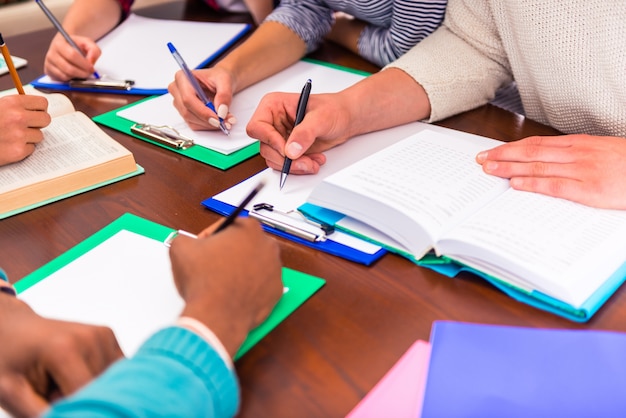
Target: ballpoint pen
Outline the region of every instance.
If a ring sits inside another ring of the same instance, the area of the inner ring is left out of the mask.
[[[84,57],[86,57],[84,53],[64,29],[60,23],[52,13],[43,2],[42,0],[36,0],[36,2],[50,21],[54,26],[59,33],[63,36],[68,43]],[[99,79],[101,78],[97,71],[93,71],[94,78]]]
[[[312,86],[310,78],[305,84],[302,90],[297,107],[295,120],[294,127],[298,125],[303,119],[305,115],[307,105]],[[282,189],[286,181],[290,168],[292,160],[287,157],[285,157],[283,166],[281,170],[280,181],[280,189]]]
[[[6,64],[8,68],[13,82],[19,94],[24,95],[25,93],[20,79],[16,69],[13,63],[12,58],[8,49],[0,33],[0,49],[4,58]]]
[[[214,234],[222,231],[230,225],[235,221],[237,217],[245,207],[258,193],[265,185],[265,180],[261,180],[257,185],[243,200],[229,216],[217,227],[213,233]],[[198,236],[189,232],[182,230],[179,230],[171,232],[164,242],[164,246],[170,247],[172,242],[176,236],[181,235],[193,238],[198,238]]]
[[[245,207],[258,193],[265,185],[265,180],[261,180],[257,185],[239,205],[213,233],[217,233],[223,230],[235,221],[235,220],[239,214]]]
[[[167,45],[171,53],[181,69],[186,76],[196,92],[199,98],[205,105],[207,107],[214,112],[215,112],[219,119],[220,128],[224,134],[229,135],[230,133],[224,122],[223,118],[218,115],[216,110],[213,104],[207,97],[202,88],[195,77],[192,73],[187,65],[172,43],[170,41]]]

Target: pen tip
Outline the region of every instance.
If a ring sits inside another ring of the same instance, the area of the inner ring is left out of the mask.
[[[281,173],[280,177],[280,181],[279,186],[281,191],[282,190],[286,181],[287,177],[287,174],[285,173]]]

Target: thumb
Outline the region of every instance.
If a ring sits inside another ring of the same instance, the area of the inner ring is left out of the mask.
[[[305,117],[303,121],[293,129],[285,145],[285,156],[293,160],[294,160],[300,157],[312,146],[315,141],[315,135],[313,130],[308,128],[305,115]]]
[[[24,376],[12,374],[3,376],[0,380],[0,403],[5,410],[12,416],[19,417],[30,417],[41,416],[45,410],[49,408],[49,403],[40,395],[36,392]]]

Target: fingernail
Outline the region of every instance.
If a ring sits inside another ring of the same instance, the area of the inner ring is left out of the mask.
[[[484,169],[486,172],[490,172],[495,171],[498,167],[498,163],[493,161],[489,161],[483,165]]]
[[[228,130],[231,130],[232,129],[232,125],[228,122],[225,122],[224,124]]]
[[[216,118],[210,117],[208,121],[210,125],[216,128],[219,128],[220,126],[219,122]]]
[[[308,171],[308,165],[303,162],[297,162],[295,165],[295,169],[299,171],[304,172]]]
[[[224,104],[221,104],[218,108],[217,114],[220,118],[224,119],[228,114],[228,106]]]
[[[300,156],[302,150],[302,146],[298,143],[293,142],[288,145],[287,146],[285,152],[288,157],[293,158]]]
[[[476,157],[477,162],[482,164],[487,158],[487,151],[483,151],[479,153],[478,153]]]
[[[229,123],[231,124],[235,124],[237,123],[237,119],[233,116],[234,117],[230,117],[228,120]]]

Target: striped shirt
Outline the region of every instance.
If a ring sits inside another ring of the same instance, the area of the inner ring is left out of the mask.
[[[383,66],[398,58],[436,29],[442,22],[445,12],[447,0],[428,0],[424,1],[394,0],[282,0],[280,4],[265,20],[283,24],[298,35],[307,44],[307,53],[315,50],[321,43],[325,35],[329,33],[334,22],[334,12],[344,12],[368,24],[360,35],[358,42],[358,50],[361,56],[379,66]]]

